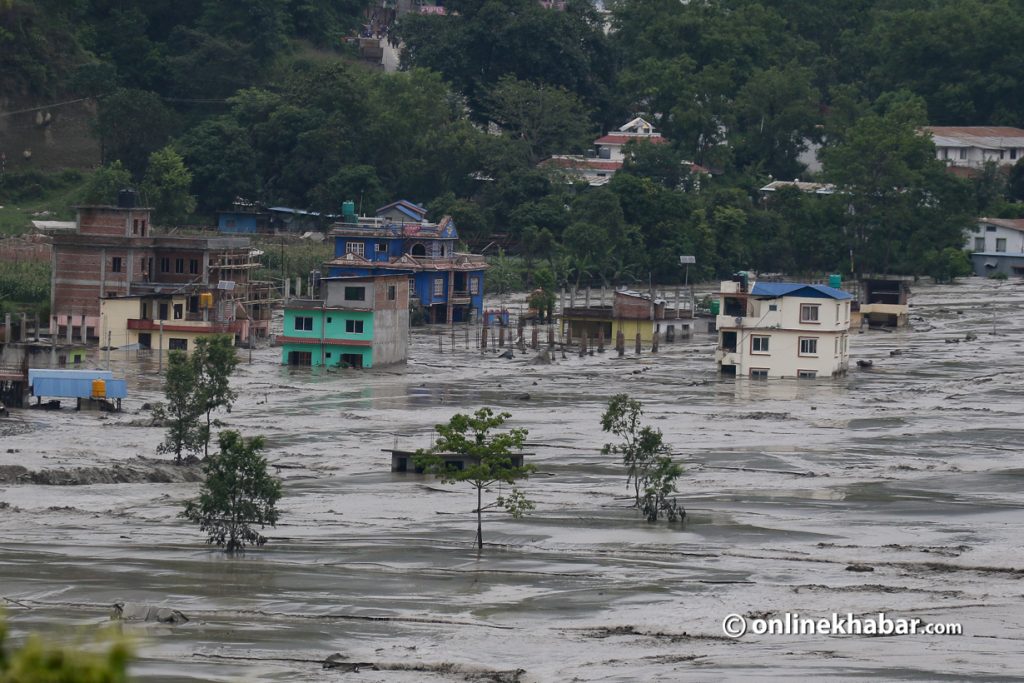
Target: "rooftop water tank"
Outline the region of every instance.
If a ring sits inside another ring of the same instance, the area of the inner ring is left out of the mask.
[[[342,206],[343,222],[346,223],[357,223],[355,205],[353,201],[344,201]]]
[[[106,397],[106,381],[103,379],[94,379],[91,384],[91,397],[95,399],[102,399]]]
[[[830,274],[828,280],[829,286],[836,289],[840,289],[842,284],[842,278],[840,274]]]

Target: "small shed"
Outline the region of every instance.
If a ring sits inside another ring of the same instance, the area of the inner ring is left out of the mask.
[[[28,383],[31,395],[37,397],[37,403],[41,403],[43,397],[52,399],[73,398],[77,399],[77,407],[81,408],[82,398],[91,401],[95,399],[115,400],[117,409],[120,410],[120,401],[127,396],[126,381],[122,379],[115,379],[111,371],[89,370],[29,369]],[[96,381],[102,381],[102,396],[97,395],[94,390]]]
[[[407,472],[411,471],[420,474],[424,473],[424,469],[415,465],[416,451],[412,451],[385,449],[385,452],[391,453],[392,459],[391,472]],[[458,470],[464,469],[467,464],[477,464],[477,459],[463,454],[448,453],[450,454],[441,454],[445,461],[446,465]],[[522,467],[524,463],[524,452],[510,455],[511,467]]]

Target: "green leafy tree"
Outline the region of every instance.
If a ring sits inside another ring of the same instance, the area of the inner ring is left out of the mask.
[[[123,641],[117,640],[110,644],[98,639],[104,646],[103,651],[97,651],[93,648],[85,649],[50,644],[34,634],[18,649],[8,649],[6,641],[8,628],[0,617],[0,683],[124,683],[128,681],[127,668],[131,655],[131,650]]]
[[[511,416],[508,412],[495,413],[487,406],[471,414],[456,414],[445,424],[434,425],[439,437],[432,448],[417,450],[416,463],[446,483],[468,483],[477,492],[477,525],[476,542],[478,548],[483,549],[482,524],[483,510],[501,507],[518,518],[535,507],[514,484],[517,480],[525,478],[536,469],[533,465],[512,466],[512,454],[523,447],[528,430],[519,428],[496,432]],[[483,492],[493,484],[513,484],[509,494],[500,496],[492,503],[485,506],[482,499]],[[453,454],[465,457],[466,464],[461,470],[446,462],[446,457]]]
[[[116,204],[119,191],[130,187],[132,183],[131,173],[126,169],[120,161],[115,161],[96,170],[88,180],[83,190],[82,202],[86,204],[95,204],[112,205]]]
[[[491,91],[488,98],[488,110],[490,117],[512,137],[525,143],[530,163],[535,163],[553,153],[578,153],[588,146],[592,138],[592,129],[585,107],[574,94],[561,88],[518,80],[510,76],[502,77]]]
[[[195,209],[196,203],[195,199],[190,193],[192,175],[181,157],[172,147],[168,146],[151,154],[142,185],[143,200],[154,209],[154,221],[166,224],[184,223]]]
[[[140,90],[120,89],[100,100],[96,129],[101,143],[103,161],[108,163],[119,159],[135,178],[141,178],[150,154],[165,146],[169,138],[178,129],[178,119],[176,113],[166,106],[158,94]]]
[[[963,249],[954,247],[948,247],[940,251],[933,250],[928,252],[925,257],[926,261],[926,274],[938,283],[953,283],[956,278],[970,275],[973,271],[969,257]]]
[[[230,388],[230,378],[238,364],[232,337],[228,335],[218,335],[214,337],[197,339],[191,358],[194,370],[193,402],[201,415],[205,415],[205,423],[198,426],[198,438],[203,448],[204,457],[209,456],[209,444],[213,427],[218,427],[223,424],[212,417],[217,410],[224,409],[229,412],[238,394]]]
[[[267,540],[256,528],[275,527],[280,515],[275,505],[282,496],[281,483],[267,472],[267,460],[261,455],[264,445],[263,437],[243,438],[238,432],[229,430],[220,433],[219,442],[220,451],[205,461],[203,467],[206,478],[197,501],[187,501],[181,516],[198,525],[208,536],[207,542],[224,548],[229,553],[243,550],[248,545],[263,546]]]
[[[198,451],[203,444],[199,430],[199,419],[204,411],[196,392],[197,380],[196,365],[186,353],[179,351],[171,351],[168,357],[168,367],[164,384],[165,404],[158,405],[153,416],[168,428],[166,437],[157,450],[161,453],[173,454],[177,464],[182,463],[186,454]]]
[[[661,513],[665,511],[671,522],[680,517],[674,503],[668,504],[668,496],[675,491],[675,482],[682,472],[681,467],[673,464],[660,430],[641,425],[642,404],[626,394],[617,394],[610,399],[606,410],[601,419],[602,430],[618,437],[621,441],[617,443],[607,443],[601,453],[620,455],[627,470],[627,487],[634,489],[634,506],[643,511],[650,521],[656,521]]]

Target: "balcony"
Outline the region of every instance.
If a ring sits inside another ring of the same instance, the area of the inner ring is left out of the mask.
[[[724,365],[738,365],[740,361],[739,355],[736,351],[727,349],[716,349],[715,354],[715,362]]]
[[[742,316],[720,315],[716,316],[716,325],[718,329],[744,328],[765,329],[776,329],[781,327],[781,311],[769,311],[761,316]]]
[[[171,331],[204,333],[213,334],[229,334],[238,332],[242,326],[242,321],[236,321],[232,323],[224,323],[183,320],[165,320],[161,321],[146,319],[127,319],[127,329],[144,332],[160,332],[162,322],[164,332]]]

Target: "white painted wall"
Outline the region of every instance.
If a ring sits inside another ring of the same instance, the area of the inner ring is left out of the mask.
[[[768,369],[768,377],[798,377],[801,370],[815,372],[820,377],[842,373],[848,370],[851,300],[838,301],[833,299],[789,296],[773,299],[750,297],[747,302],[747,315],[738,319],[734,316],[718,315],[717,322],[719,333],[719,349],[715,352],[718,365],[736,365],[737,376],[749,377],[752,368]],[[816,306],[817,322],[801,321],[801,306]],[[735,351],[725,351],[723,341],[727,332],[735,332],[737,341]],[[816,340],[816,353],[801,353],[801,339]],[[767,338],[768,351],[755,351],[754,336]],[[735,283],[723,283],[723,288],[732,290]],[[724,294],[720,305],[724,311]]]
[[[994,252],[1001,251],[1016,254],[1024,253],[1024,231],[979,222],[968,234],[964,248],[972,252]],[[997,240],[1006,239],[1005,248],[1001,250],[996,248],[1000,246]]]

